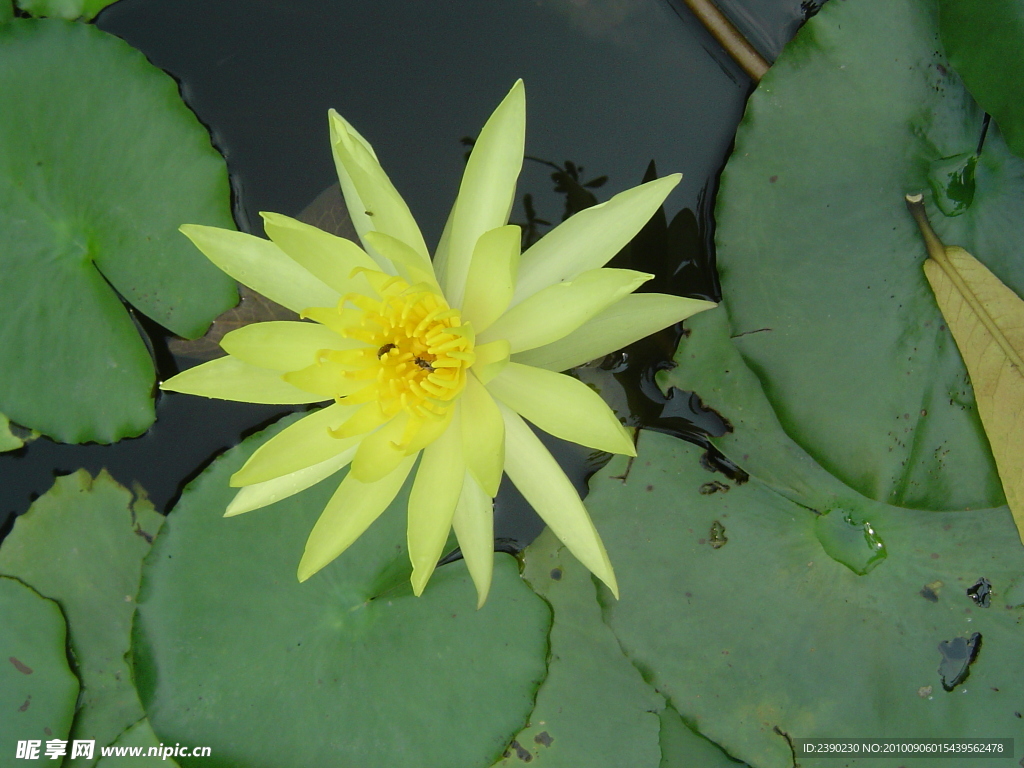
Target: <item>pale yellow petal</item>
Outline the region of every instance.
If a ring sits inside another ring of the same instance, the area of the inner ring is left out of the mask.
[[[225,356],[191,368],[161,383],[160,388],[164,390],[234,401],[269,404],[303,404],[323,401],[323,397],[299,389],[283,380],[281,372],[248,364],[231,356]]]
[[[375,482],[391,472],[403,461],[407,454],[400,442],[409,418],[407,414],[402,413],[389,421],[375,431],[362,438],[352,463],[351,474],[361,482],[370,483]]]
[[[471,369],[484,385],[500,372],[510,360],[511,346],[504,338],[484,344],[479,344],[474,347],[475,360]]]
[[[461,495],[456,506],[452,522],[465,562],[478,594],[478,610],[485,602],[492,582],[494,554],[493,511],[493,498],[483,490],[468,471],[464,477]]]
[[[392,418],[384,413],[376,400],[362,405],[356,405],[351,417],[332,432],[336,438],[346,438],[364,435]]]
[[[322,462],[277,478],[241,488],[226,509],[224,516],[230,517],[264,507],[296,494],[320,482],[349,464],[356,451],[353,447]]]
[[[541,429],[559,438],[604,451],[635,456],[635,449],[630,435],[600,396],[585,384],[567,375],[511,362],[504,370],[487,385],[487,390],[499,400]]]
[[[343,338],[326,326],[317,323],[286,321],[270,321],[247,325],[226,334],[221,341],[221,347],[232,356],[252,365],[279,371],[294,371],[310,365],[317,359],[317,353],[324,349],[340,350],[360,346],[361,342]]]
[[[334,399],[346,397],[359,392],[373,383],[365,380],[360,380],[346,377],[344,374],[349,371],[349,367],[328,359],[325,359],[297,371],[283,373],[284,380],[300,389],[320,396],[324,399]]]
[[[467,377],[466,386],[461,399],[463,444],[468,469],[485,492],[492,498],[497,495],[504,467],[504,422],[497,405],[485,386],[472,373]]]
[[[525,90],[521,79],[513,87],[488,120],[478,136],[467,164],[455,206],[447,247],[446,270],[446,294],[452,306],[461,306],[471,259],[478,239],[484,232],[506,224],[514,200],[516,184],[522,165],[525,136]]]
[[[350,475],[346,477],[328,503],[309,536],[298,569],[298,580],[304,581],[342,554],[377,518],[388,506],[399,492],[415,461],[416,455],[407,457],[392,473],[374,483],[362,483]]]
[[[326,326],[339,335],[345,334],[348,330],[359,327],[364,316],[361,310],[353,308],[340,308],[336,307],[310,307],[302,312],[301,317]]]
[[[334,306],[341,295],[287,255],[274,243],[245,233],[201,225],[186,224],[179,228],[213,263],[230,276],[262,295],[296,312],[311,306]]]
[[[695,314],[717,306],[713,302],[655,293],[631,293],[596,315],[570,334],[550,344],[521,352],[512,357],[513,361],[554,371],[563,371],[601,357]]]
[[[408,207],[387,176],[369,145],[339,114],[332,109],[329,114],[331,138],[335,162],[344,197],[354,226],[361,239],[370,231],[383,232],[403,242],[425,257],[430,258],[420,231]],[[376,257],[381,256],[364,240],[367,252]],[[385,259],[382,264],[391,264]]]
[[[457,204],[457,200],[451,209],[437,246],[434,253],[433,266],[435,274],[443,292],[445,291],[447,284],[447,267],[451,229]]]
[[[376,270],[379,265],[355,243],[295,219],[277,213],[261,212],[266,233],[287,255],[341,295],[365,289],[366,284],[354,271],[360,268]]]
[[[358,443],[358,438],[339,439],[332,436],[331,430],[345,422],[359,407],[334,404],[313,412],[287,427],[257,449],[241,469],[230,478],[230,485],[237,487],[257,484],[301,470],[335,457]]]
[[[500,405],[505,422],[506,444],[505,469],[511,480],[539,515],[579,561],[606,584],[617,598],[618,590],[614,572],[602,541],[574,487],[548,451],[525,422],[509,408]]]
[[[462,305],[462,317],[472,324],[477,333],[484,331],[506,310],[513,295],[520,251],[521,231],[517,225],[506,225],[486,232],[480,236],[474,249],[467,279],[465,296]]]
[[[428,258],[401,241],[384,233],[370,231],[363,236],[365,241],[380,254],[394,264],[399,274],[412,284],[426,283],[437,289],[438,284],[434,274],[433,266]]]
[[[418,596],[422,593],[440,558],[450,529],[454,512],[462,490],[465,470],[459,420],[456,415],[449,429],[423,450],[409,499],[407,544],[413,568],[411,580],[414,592]]]
[[[512,302],[513,306],[549,286],[569,280],[587,271],[602,267],[636,235],[656,211],[681,178],[681,174],[673,174],[622,192],[606,202],[586,209],[574,215],[547,234],[522,255],[516,290]]]
[[[454,408],[447,408],[441,416],[424,420],[420,424],[418,430],[412,437],[406,449],[407,453],[421,450],[438,438],[447,430],[454,414]]]
[[[501,338],[509,341],[512,353],[519,352],[549,344],[571,333],[593,317],[653,277],[649,274],[630,270],[612,269],[595,269],[580,275],[571,281],[549,286],[508,310],[489,328],[479,335],[479,343],[487,343]]]

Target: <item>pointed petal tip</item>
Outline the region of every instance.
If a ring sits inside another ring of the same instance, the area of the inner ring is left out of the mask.
[[[414,594],[417,597],[421,597],[426,585],[429,580],[429,574],[424,578],[422,572],[419,573],[414,569],[413,573],[410,579]]]
[[[300,562],[297,571],[297,578],[300,583],[307,581],[310,577],[322,569],[323,565],[313,566],[304,556]]]

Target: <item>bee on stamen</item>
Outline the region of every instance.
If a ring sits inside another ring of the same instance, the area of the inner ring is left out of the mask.
[[[414,361],[419,367],[425,370],[432,372],[435,370],[431,363],[419,357],[415,357]]]

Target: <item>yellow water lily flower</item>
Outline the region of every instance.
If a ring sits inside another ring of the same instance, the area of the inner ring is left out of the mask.
[[[349,469],[310,534],[297,572],[303,582],[344,552],[391,503],[418,462],[408,504],[408,542],[414,592],[421,595],[453,526],[482,606],[490,586],[493,563],[493,500],[504,472],[570,551],[617,595],[616,578],[602,542],[572,484],[526,422],[559,437],[599,450],[635,455],[631,437],[600,397],[583,383],[559,372],[606,354],[711,306],[710,302],[652,293],[632,293],[653,275],[603,266],[642,228],[679,180],[679,174],[651,181],[572,216],[520,255],[520,228],[507,224],[523,159],[526,93],[520,80],[489,118],[470,155],[459,193],[433,261],[409,209],[384,172],[370,144],[338,114],[330,112],[331,141],[344,198],[363,246],[278,214],[262,214],[269,239],[193,224],[181,229],[219,268],[250,288],[299,313],[304,321],[257,323],[226,334],[221,344],[228,355],[185,371],[162,384],[162,389],[230,400],[278,404],[335,402],[302,418],[262,445],[230,480],[240,490],[225,513],[229,516],[260,508],[312,486],[348,465]]]

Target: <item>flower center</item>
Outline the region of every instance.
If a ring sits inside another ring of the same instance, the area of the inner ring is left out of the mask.
[[[355,393],[344,399],[349,402],[367,402],[376,399],[385,415],[392,416],[404,409],[418,419],[441,416],[464,388],[467,368],[474,363],[474,337],[471,327],[462,324],[459,311],[449,307],[443,296],[426,283],[411,286],[401,278],[365,271],[378,297],[350,294],[342,298],[339,309],[343,317],[356,321],[343,327],[340,335],[364,342],[367,347],[326,354],[346,366],[342,375],[353,384],[364,383]],[[355,305],[355,310],[345,308],[347,304]]]

